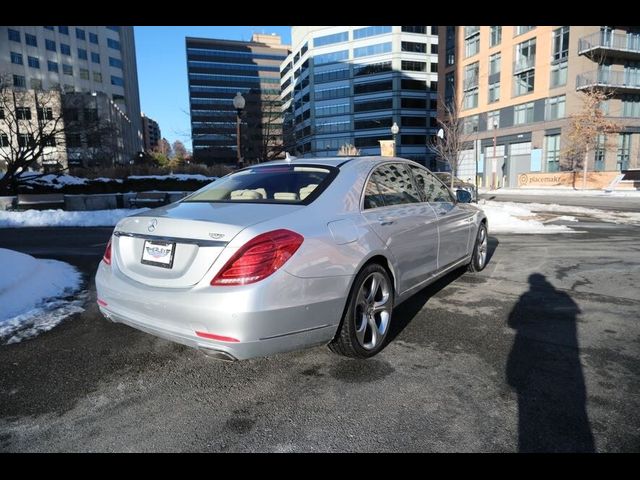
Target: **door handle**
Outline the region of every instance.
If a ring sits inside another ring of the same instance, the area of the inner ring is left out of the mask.
[[[378,217],[378,221],[380,225],[384,226],[393,224],[395,221],[395,220],[388,218],[382,217]]]

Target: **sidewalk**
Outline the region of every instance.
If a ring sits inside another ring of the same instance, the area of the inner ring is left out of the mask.
[[[563,196],[565,195],[570,196],[611,197],[633,197],[640,198],[640,191],[630,191],[622,190],[606,191],[603,189],[589,189],[585,190],[569,188],[550,187],[548,188],[502,188],[494,190],[483,188],[479,188],[479,194],[504,195],[518,195]]]

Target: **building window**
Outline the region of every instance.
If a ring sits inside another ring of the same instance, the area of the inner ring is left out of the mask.
[[[353,36],[354,40],[357,39],[365,38],[384,34],[391,33],[392,27],[390,26],[372,26],[353,30]]]
[[[354,112],[359,112],[390,109],[392,108],[392,98],[387,98],[389,99],[375,100],[366,102],[354,103]]]
[[[63,74],[66,75],[73,76],[73,69],[72,65],[67,64],[63,64],[62,66]]]
[[[353,72],[354,77],[369,75],[391,71],[392,70],[391,61],[387,61],[385,62],[379,62],[371,64],[366,64],[354,65]],[[330,81],[328,80],[324,80],[327,74],[335,72],[341,78],[335,78],[336,80],[349,78],[349,71],[347,67],[346,69],[334,70],[317,74],[313,77],[316,84],[320,81]]]
[[[13,64],[23,65],[23,58],[22,54],[15,52],[10,52],[11,62]]]
[[[489,57],[489,75],[492,75],[500,73],[501,56],[500,52],[494,54]]]
[[[349,54],[349,50],[342,50],[340,51],[332,52],[315,56],[314,59],[315,66],[319,65],[348,60]]]
[[[107,43],[108,47],[113,49],[120,50],[121,48],[120,46],[120,42],[113,39],[108,38],[107,41]]]
[[[67,26],[58,26],[58,29],[59,33],[66,35],[69,35],[69,27]]]
[[[598,134],[595,148],[594,169],[596,171],[604,171],[605,164],[606,142],[607,142],[606,135],[602,134]]]
[[[348,32],[342,32],[314,38],[313,43],[315,47],[318,47],[348,41],[349,37]]]
[[[487,113],[487,130],[491,130],[499,128],[500,124],[500,112],[499,110],[495,110]]]
[[[45,29],[52,31],[54,31],[54,27],[52,26],[44,26]]]
[[[9,147],[9,139],[7,135],[3,133],[1,134],[0,135],[0,147]]]
[[[547,168],[546,172],[556,172],[559,170],[560,150],[560,135],[559,134],[555,135],[551,135],[545,136],[545,156]]]
[[[402,41],[401,44],[401,50],[407,52],[426,53],[427,49],[427,45],[424,43],[414,42],[410,42]]]
[[[10,41],[21,42],[21,38],[20,33],[19,31],[8,28],[8,37]]]
[[[16,137],[18,137],[18,144],[20,148],[32,147],[34,144],[34,139],[32,134],[20,134]]]
[[[488,90],[488,103],[492,103],[496,102],[500,100],[500,83],[498,82],[499,83],[490,84]]]
[[[123,65],[122,60],[116,58],[110,57],[109,58],[109,65],[116,68],[122,69],[123,67]]]
[[[422,127],[422,128],[426,127],[426,117],[422,116],[417,117],[413,116],[401,116],[401,125],[404,127]]]
[[[97,44],[99,43],[98,39],[98,35],[90,32],[89,35],[89,41],[92,43]]]
[[[430,72],[433,73],[437,73],[438,71],[438,64],[434,62],[430,64]]]
[[[532,30],[536,27],[534,26],[516,26],[514,30],[515,30],[515,35],[513,36],[517,36],[523,34]]]
[[[51,107],[47,107],[43,108],[39,107],[37,109],[37,116],[38,120],[53,120],[53,111]]]
[[[518,96],[533,92],[535,83],[535,70],[530,70],[514,75],[514,96]]]
[[[534,119],[534,102],[530,102],[514,106],[514,125],[520,125],[530,123],[532,123]]]
[[[407,90],[426,91],[427,87],[427,83],[423,80],[411,79],[401,79],[401,90]]]
[[[57,62],[49,61],[47,63],[48,67],[48,71],[54,72],[58,72],[59,70],[58,64]]]
[[[410,61],[403,60],[401,63],[401,69],[407,71],[413,71],[426,72],[426,62]]]
[[[496,46],[497,45],[501,43],[502,31],[502,26],[491,26],[490,29],[490,47]]]
[[[551,88],[553,88],[566,85],[567,79],[568,63],[566,60],[551,66],[551,75],[550,84]]]
[[[431,53],[432,54],[438,54],[438,44],[434,44],[436,43],[432,44],[431,45],[430,49]]]
[[[354,58],[382,54],[391,52],[391,48],[392,46],[391,42],[386,42],[379,44],[371,45],[362,47],[354,48],[353,51]]]
[[[36,36],[31,34],[25,33],[25,42],[27,45],[37,47],[37,38]]]
[[[17,120],[31,120],[31,112],[30,108],[26,107],[17,107],[15,111],[16,115]]]
[[[478,87],[479,73],[479,62],[475,62],[465,66],[464,69],[464,77],[463,90],[473,89]]]
[[[553,31],[553,48],[552,61],[560,61],[568,57],[569,47],[569,26],[564,26],[560,28]]]
[[[631,133],[620,133],[618,137],[617,163],[617,167],[620,171],[629,169],[630,143],[631,145]]]
[[[57,50],[55,41],[47,39],[45,39],[45,46],[46,50],[56,52]]]
[[[401,26],[401,31],[404,32],[409,33],[426,34],[426,26]]]
[[[60,43],[60,50],[61,54],[69,56],[71,56],[71,49],[69,45]]]
[[[100,54],[99,54],[95,52],[91,52],[91,59],[93,63],[100,63]]]
[[[29,67],[39,69],[40,67],[40,63],[38,58],[34,57],[28,56],[28,63]]]
[[[96,71],[92,72],[93,76],[93,81],[97,83],[102,83],[102,77],[101,72],[94,72]]]
[[[120,32],[120,26],[107,26],[105,27],[116,32]]]
[[[75,29],[76,37],[77,39],[82,40],[86,40],[86,35],[85,30],[81,29],[80,29],[76,27]]]
[[[474,26],[470,27],[466,26],[465,29],[465,58],[475,55],[479,52],[479,45],[480,35],[479,26]]]
[[[111,79],[111,84],[116,86],[120,86],[124,87],[124,82],[122,78],[121,77],[113,76],[112,74]]]
[[[479,127],[479,115],[475,115],[462,119],[462,130],[464,134],[470,134],[478,131]]]
[[[13,75],[13,85],[16,87],[26,87],[26,80],[24,76],[20,75]]]
[[[622,97],[623,109],[622,117],[631,117],[640,118],[640,95],[623,95]]]
[[[372,93],[380,91],[387,91],[392,90],[392,80],[387,81],[368,83],[360,83],[354,84],[354,94],[363,94]]]
[[[463,109],[467,109],[476,108],[478,105],[478,88],[474,88],[476,89],[469,90],[464,93]]]
[[[561,96],[553,97],[545,99],[545,120],[554,120],[564,118],[565,114],[565,102],[566,98],[564,94]]]
[[[88,55],[87,50],[78,48],[78,58],[84,60],[88,60]]]
[[[426,109],[427,103],[425,99],[415,98],[401,98],[401,108],[406,109]]]
[[[80,78],[84,80],[89,80],[89,71],[88,69],[80,68],[79,71]]]

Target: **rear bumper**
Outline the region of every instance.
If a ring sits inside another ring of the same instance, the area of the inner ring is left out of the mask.
[[[212,287],[207,284],[184,289],[153,288],[134,281],[101,262],[96,277],[96,286],[100,311],[109,319],[166,339],[199,349],[215,357],[231,360],[239,360],[281,352],[300,349],[329,342],[335,335],[346,301],[351,277],[297,278],[281,270],[261,282],[241,287]],[[197,336],[196,331],[226,337],[238,341],[223,341]]]

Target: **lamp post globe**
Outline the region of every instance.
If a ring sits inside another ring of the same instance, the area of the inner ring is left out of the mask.
[[[393,144],[393,153],[395,157],[396,155],[397,150],[396,143],[396,137],[400,130],[399,127],[396,122],[394,122],[390,129],[392,134]]]
[[[243,164],[243,160],[241,154],[241,130],[240,126],[241,122],[241,115],[242,111],[245,107],[245,99],[239,91],[233,99],[233,105],[237,112],[236,122],[237,156],[237,167],[238,169],[242,168]]]
[[[237,92],[236,96],[233,99],[233,103],[234,107],[238,110],[240,110],[244,109],[245,105],[245,99],[241,93]]]

